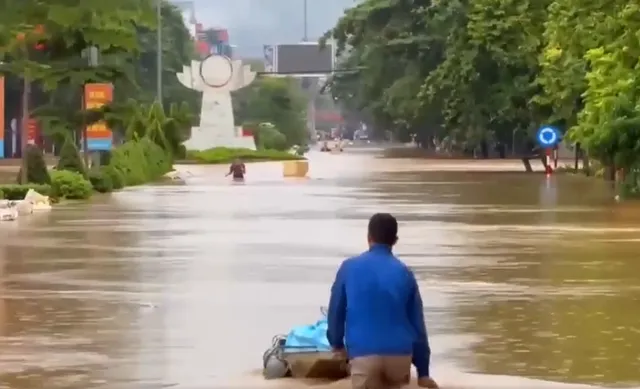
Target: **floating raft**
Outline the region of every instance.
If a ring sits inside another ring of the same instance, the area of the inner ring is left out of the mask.
[[[341,358],[337,358],[333,352],[316,350],[308,348],[289,347],[285,346],[286,337],[282,336],[275,336],[272,347],[265,352],[263,356],[263,376],[268,379],[273,379],[289,377],[295,378],[337,380],[345,378],[349,376],[349,371],[347,361]]]

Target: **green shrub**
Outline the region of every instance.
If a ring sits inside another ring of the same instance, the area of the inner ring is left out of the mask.
[[[304,156],[305,153],[309,152],[310,148],[308,145],[303,145],[305,146],[300,146],[295,149],[296,156],[297,155],[301,157]]]
[[[64,143],[60,151],[60,155],[58,163],[56,168],[60,171],[64,170],[74,172],[80,173],[83,177],[87,177],[87,170],[83,160],[82,159],[79,151],[74,142],[69,138],[67,138]]]
[[[100,166],[106,166],[110,164],[112,156],[112,152],[108,150],[106,151],[100,151],[99,157],[100,162]]]
[[[113,191],[113,183],[111,175],[106,171],[108,167],[102,167],[90,170],[88,176],[92,186],[94,190],[100,193],[108,193]]]
[[[126,142],[113,150],[112,155],[111,166],[120,172],[123,178],[124,186],[131,186],[145,183],[146,181],[143,165],[144,165],[144,154],[136,140]]]
[[[172,164],[172,160],[170,154],[147,137],[143,137],[142,139],[129,141],[118,147],[112,153],[112,158],[110,166],[117,170],[122,176],[122,181],[125,186],[131,186],[144,184],[158,179],[163,175],[171,170]]]
[[[231,163],[234,159],[239,158],[245,162],[258,161],[273,161],[296,160],[304,159],[303,157],[283,151],[271,150],[254,150],[238,148],[230,148],[220,147],[202,151],[192,151],[188,152],[188,160],[198,163],[209,164]]]
[[[162,177],[163,175],[172,170],[172,159],[170,153],[166,151],[151,140],[146,137],[140,140],[139,143],[143,151],[145,158],[145,170],[147,177],[147,182],[156,180]]]
[[[11,185],[0,185],[0,199],[11,200],[23,200],[30,188],[41,194],[47,196],[51,196],[51,186],[44,184],[28,184],[24,185],[16,184]]]
[[[258,149],[273,150],[284,151],[288,149],[287,140],[284,134],[283,134],[274,128],[268,127],[262,127],[257,131],[259,131],[258,142]]]
[[[117,190],[123,188],[125,184],[123,174],[117,169],[112,165],[108,165],[102,167],[104,174],[108,175],[111,181],[113,190]]]
[[[52,179],[51,190],[52,196],[57,198],[72,199],[87,199],[91,196],[93,189],[91,182],[86,179],[81,173],[65,170],[56,170],[51,173],[51,181]]]
[[[41,184],[46,185],[50,184],[51,180],[42,151],[39,147],[33,145],[29,145],[26,150],[25,154],[27,161],[27,183]],[[22,176],[22,168],[18,173],[17,181],[18,183],[27,184],[21,182]]]

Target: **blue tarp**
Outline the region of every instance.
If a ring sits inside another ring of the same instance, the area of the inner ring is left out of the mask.
[[[329,344],[327,337],[328,324],[326,319],[322,319],[314,324],[294,327],[287,336],[284,347],[284,352],[290,353],[301,352],[320,352],[331,351],[331,347]]]

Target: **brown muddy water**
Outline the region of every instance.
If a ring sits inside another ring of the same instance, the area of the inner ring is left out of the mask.
[[[434,376],[446,387],[551,387],[561,382],[630,387],[640,385],[640,207],[614,203],[609,189],[600,181],[578,177],[496,172],[456,172],[425,161],[376,160],[369,151],[331,155],[312,155],[310,180],[283,180],[279,164],[249,164],[247,183],[235,186],[222,177],[226,167],[184,166],[187,185],[135,188],[97,199],[90,204],[62,205],[47,213],[0,225],[0,388],[102,388],[107,389],[150,388],[301,387],[282,383],[262,383],[256,372],[273,335],[285,332],[293,325],[315,322],[326,299],[337,266],[344,258],[364,250],[367,218],[376,211],[391,211],[402,221],[397,254],[412,266],[419,277],[432,344]]]

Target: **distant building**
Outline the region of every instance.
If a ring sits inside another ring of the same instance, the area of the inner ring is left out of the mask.
[[[183,11],[183,20],[195,42],[195,48],[197,53],[200,58],[204,58],[212,54],[221,54],[233,58],[233,47],[229,41],[229,35],[227,29],[221,28],[207,28],[202,23],[198,23],[194,1],[171,0],[171,3]]]
[[[227,29],[217,28],[204,28],[202,24],[198,23],[196,25],[196,49],[200,56],[204,58],[212,54],[217,54],[224,55],[230,58],[233,58],[233,47],[229,42],[229,35]]]

